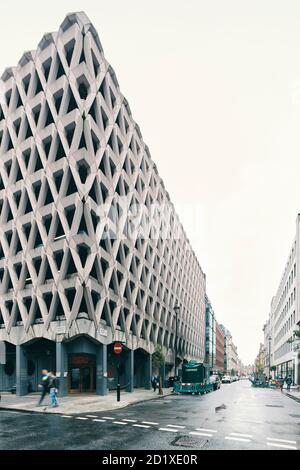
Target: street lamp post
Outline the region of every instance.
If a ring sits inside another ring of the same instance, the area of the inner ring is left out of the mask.
[[[269,358],[268,365],[269,371],[269,375],[268,380],[271,374],[271,341],[272,339],[270,334],[268,338],[269,344],[269,356],[268,360]]]
[[[174,376],[177,376],[177,345],[178,327],[178,313],[180,309],[180,308],[176,300],[176,303],[174,307],[175,315],[175,344],[174,351],[175,355],[174,362]]]

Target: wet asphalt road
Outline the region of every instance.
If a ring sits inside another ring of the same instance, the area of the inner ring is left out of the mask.
[[[0,410],[0,450],[31,449],[42,449],[47,450],[58,449],[131,450],[144,449],[161,450],[232,449],[250,449],[286,450],[300,449],[300,404],[276,390],[253,389],[249,381],[242,381],[230,384],[223,384],[220,390],[201,396],[171,396],[134,405],[115,411],[72,416],[21,413]]]

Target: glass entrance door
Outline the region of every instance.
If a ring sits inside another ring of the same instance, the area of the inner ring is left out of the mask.
[[[80,392],[80,368],[71,367],[70,382],[70,391],[76,392]]]
[[[81,384],[82,392],[88,392],[93,390],[93,368],[91,367],[85,367],[81,369]]]
[[[93,357],[87,356],[75,356],[71,358],[69,370],[69,389],[70,393],[90,393],[95,391],[95,381],[96,377],[95,361]]]
[[[83,393],[92,392],[95,390],[94,383],[94,368],[91,366],[87,367],[71,367],[70,374],[70,393]]]

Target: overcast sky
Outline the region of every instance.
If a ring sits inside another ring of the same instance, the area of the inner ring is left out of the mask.
[[[219,322],[224,323],[232,333],[241,358],[246,363],[254,361],[262,335],[262,326],[268,315],[271,298],[275,294],[295,232],[295,221],[299,208],[300,182],[300,2],[268,0],[185,0],[126,0],[42,1],[28,0],[1,3],[0,30],[0,70],[17,63],[24,50],[35,49],[44,32],[56,31],[68,12],[84,10],[97,28],[107,59],[115,69],[122,92],[127,97],[135,120],[139,123],[143,136],[174,203],[183,219],[184,226],[207,278],[207,290]],[[192,208],[190,218],[186,216],[186,207]]]

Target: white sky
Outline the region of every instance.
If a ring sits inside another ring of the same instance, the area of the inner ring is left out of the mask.
[[[300,133],[300,2],[291,0],[282,1],[272,0],[185,0],[121,0],[27,1],[1,2],[0,31],[0,72],[10,65],[16,65],[24,50],[35,49],[44,32],[56,31],[68,12],[84,10],[98,30],[106,57],[115,69],[122,92],[128,99],[134,118],[139,124],[145,140],[179,214],[182,206],[195,206],[200,213],[200,223],[184,218],[184,226],[207,277],[207,289],[219,322],[224,323],[232,333],[241,358],[246,363],[254,361],[262,335],[261,328],[268,314],[271,297],[275,292],[294,236],[296,216],[299,210]]]

